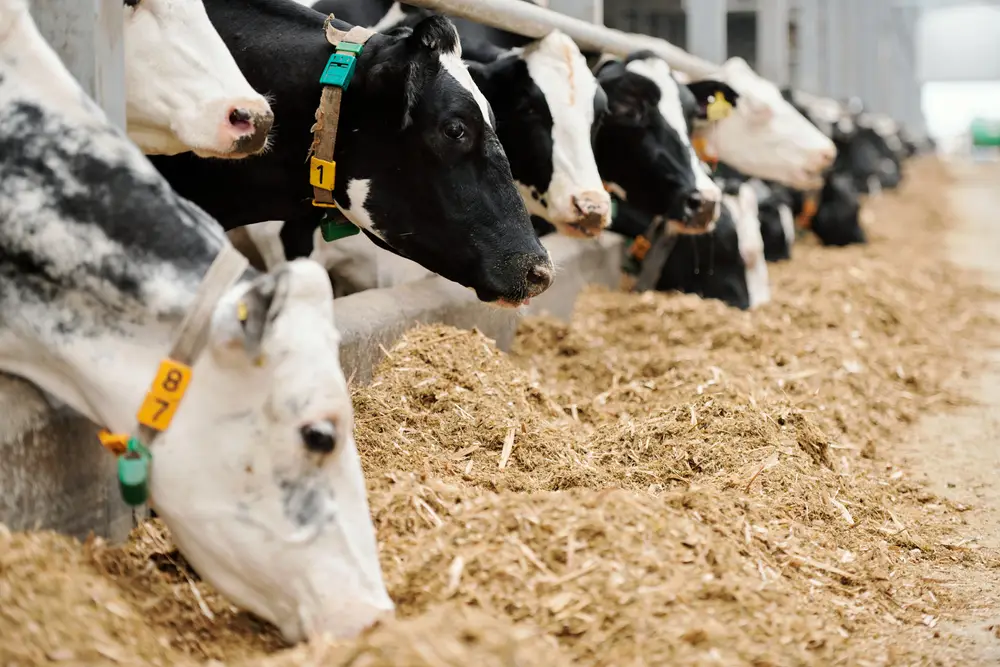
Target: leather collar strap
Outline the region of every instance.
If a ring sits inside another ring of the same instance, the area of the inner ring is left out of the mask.
[[[365,44],[375,33],[367,28],[356,26],[345,32],[333,27],[334,14],[329,14],[324,23],[324,30],[327,40],[337,50],[329,58],[320,80],[323,86],[320,103],[315,114],[315,123],[312,129],[314,136],[310,151],[310,181],[314,193],[313,206],[325,208],[336,208],[333,193],[335,182],[335,166],[334,155],[343,93],[348,88],[356,66],[356,62]]]
[[[226,243],[213,262],[200,285],[194,301],[181,323],[168,356],[161,363],[154,380],[137,413],[138,424],[132,436],[103,432],[99,435],[102,445],[119,456],[119,482],[124,501],[133,506],[144,504],[148,494],[148,468],[152,458],[149,449],[159,434],[168,428],[192,379],[192,367],[205,346],[212,317],[219,300],[243,274],[248,265],[247,259],[230,244]]]
[[[636,237],[628,250],[623,273],[622,286],[625,291],[634,292],[644,292],[654,289],[662,271],[677,243],[678,236],[669,232],[669,227],[662,217],[656,217],[644,233]]]

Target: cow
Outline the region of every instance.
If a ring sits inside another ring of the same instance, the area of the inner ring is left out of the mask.
[[[149,502],[167,526],[181,553],[201,576],[235,604],[276,625],[291,643],[324,633],[348,639],[394,611],[381,571],[361,464],[354,440],[352,403],[342,369],[329,280],[320,266],[302,258],[264,276],[237,261],[219,288],[222,298],[200,299],[199,286],[220,257],[237,257],[218,224],[198,207],[178,196],[138,149],[84,93],[36,29],[24,0],[0,0],[0,313],[0,370],[23,377],[114,434],[136,432],[137,408],[166,391],[175,412],[158,422],[164,430],[150,443]],[[205,326],[189,373],[162,361],[195,302],[201,306],[191,320]],[[100,446],[96,433],[92,444],[73,442],[66,446]],[[160,420],[161,407],[145,419]]]
[[[202,0],[123,0],[127,131],[130,137],[148,154],[174,154],[191,151],[200,156],[236,159],[259,153],[266,149],[273,114],[268,101],[249,84],[207,16]]]
[[[655,290],[665,292],[675,291],[694,294],[707,299],[719,300],[734,308],[746,310],[752,306],[747,277],[747,267],[740,248],[739,231],[727,196],[721,207],[720,215],[712,231],[701,235],[678,235],[675,245],[656,282]],[[618,215],[627,219],[636,212],[626,203],[620,203]],[[638,220],[631,223],[635,227],[641,227],[649,218],[640,214]]]
[[[462,42],[462,53],[473,79],[495,112],[497,134],[511,164],[511,171],[530,213],[551,223],[559,233],[573,237],[595,237],[610,224],[610,197],[605,191],[594,155],[593,139],[607,110],[606,97],[572,38],[556,30],[537,40],[507,38],[508,33],[465,20],[453,19]],[[312,8],[356,24],[374,26],[383,31],[416,24],[435,13],[394,3],[359,0],[318,0]]]
[[[314,235],[326,210],[343,216],[380,247],[403,256],[448,279],[473,289],[482,301],[516,307],[548,288],[554,274],[548,255],[534,233],[495,130],[493,114],[462,60],[458,34],[447,18],[430,16],[413,27],[371,36],[358,57],[353,78],[343,95],[336,145],[336,173],[333,198],[340,211],[312,206],[309,164],[305,161],[312,139],[311,129],[322,91],[319,79],[333,50],[324,32],[327,16],[288,0],[205,0],[206,12],[252,85],[272,97],[277,112],[272,149],[260,157],[239,161],[204,160],[191,155],[153,156],[153,163],[181,195],[199,204],[228,230],[257,222],[284,221],[279,233],[286,258],[307,257],[313,250]],[[353,27],[335,19],[330,25],[343,32]]]
[[[855,111],[861,107],[860,100],[854,98],[844,105],[828,98],[804,99],[790,88],[783,88],[782,95],[828,137],[832,139],[837,149],[837,157],[833,166],[833,171],[852,174],[857,189],[860,193],[879,195],[883,189],[895,189],[901,181],[902,143],[898,137],[898,125],[887,117]]]
[[[777,86],[761,77],[741,58],[735,57],[725,61],[716,77],[740,94],[740,103],[734,113],[712,125],[702,122],[696,124],[695,134],[698,144],[703,146],[702,158],[724,162],[750,176],[772,181],[803,190],[817,189],[822,186],[824,172],[834,161],[838,151],[831,139],[825,135],[785,98]]]
[[[722,184],[724,190],[730,195],[739,195],[741,186],[748,185],[753,195],[756,205],[764,256],[766,262],[776,262],[790,259],[796,232],[793,211],[794,198],[793,191],[785,186],[757,178],[751,178],[724,163],[718,163],[713,176]],[[752,209],[746,194],[744,196],[747,203],[743,208]]]
[[[697,118],[706,118],[708,104],[718,96],[737,106],[738,95],[727,84],[711,81],[680,85],[666,61],[647,51],[637,51],[624,59],[602,58],[595,65],[599,82],[607,94],[609,113],[597,132],[595,146],[598,164],[607,187],[615,196],[650,216],[664,216],[668,221],[671,233],[702,233],[710,231],[719,214],[722,192],[708,174],[691,143],[690,135]]]

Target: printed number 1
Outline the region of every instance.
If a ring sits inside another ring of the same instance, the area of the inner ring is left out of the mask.
[[[324,169],[324,165],[322,164],[318,164],[316,168],[317,168],[318,172],[318,177],[320,182],[323,182]]]

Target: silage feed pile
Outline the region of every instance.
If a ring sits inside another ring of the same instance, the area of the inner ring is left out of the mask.
[[[232,609],[189,570],[157,523],[140,528],[124,548],[78,543],[44,533],[0,535],[0,665],[38,665],[61,661],[95,664],[202,664],[209,659],[247,667],[307,665],[450,667],[694,665],[823,665],[954,664],[962,645],[940,630],[941,621],[962,616],[963,602],[949,584],[952,574],[996,566],[996,560],[963,534],[962,508],[932,496],[893,465],[893,449],[920,414],[960,404],[953,381],[974,368],[969,352],[990,327],[978,306],[987,295],[941,256],[942,238],[951,223],[944,207],[947,175],[936,162],[916,163],[902,191],[872,203],[876,219],[868,248],[824,249],[806,241],[795,246],[793,262],[771,267],[775,302],[746,314],[694,297],[662,294],[626,295],[593,287],[581,297],[572,324],[532,317],[522,324],[511,356],[480,334],[441,327],[416,328],[391,349],[371,385],[354,389],[357,443],[365,463],[386,575],[400,618],[355,641],[284,649],[272,628]]]

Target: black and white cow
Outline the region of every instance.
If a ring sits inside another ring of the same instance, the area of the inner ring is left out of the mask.
[[[605,96],[575,42],[560,31],[552,31],[542,39],[532,40],[466,20],[453,19],[460,34],[463,54],[474,80],[491,105],[496,117],[496,130],[529,213],[553,224],[559,233],[574,237],[594,237],[610,224],[610,197],[604,188],[594,155],[593,140],[607,107]],[[434,13],[397,3],[365,0],[320,0],[312,6],[323,13],[330,13],[351,23],[388,30],[401,26],[411,26]],[[377,10],[386,12],[376,20]]]
[[[150,501],[183,554],[200,575],[234,603],[275,624],[289,642],[324,633],[351,638],[394,609],[383,580],[361,465],[354,441],[352,404],[341,367],[329,280],[320,265],[299,259],[266,276],[249,269],[211,310],[204,351],[195,363],[182,405],[151,448]],[[177,196],[137,148],[90,101],[34,27],[26,0],[0,0],[0,269],[0,370],[25,378],[111,432],[131,433],[140,407],[207,270],[228,241],[216,222],[196,206]],[[93,443],[65,443],[69,446],[100,447],[96,434]]]
[[[412,260],[450,280],[474,289],[481,300],[516,306],[547,288],[552,281],[552,265],[533,230],[495,131],[491,109],[461,60],[458,36],[449,20],[432,16],[414,26],[372,36],[359,57],[355,76],[343,97],[336,151],[337,173],[334,197],[342,213],[377,245]],[[321,90],[319,78],[332,51],[323,31],[324,15],[289,0],[205,0],[208,16],[253,86],[271,96],[276,112],[272,149],[256,159],[237,161],[202,160],[190,154],[152,159],[178,192],[206,209],[228,229],[265,221],[284,221],[281,237],[288,258],[309,256],[323,210],[309,205],[312,193],[305,160],[312,138],[311,129]],[[336,28],[348,30],[348,25],[335,20]]]
[[[609,112],[598,130],[595,145],[598,164],[607,187],[615,196],[648,215],[666,217],[673,233],[702,233],[709,230],[719,214],[722,192],[710,176],[692,146],[690,136],[699,113],[716,94],[722,93],[730,103],[737,104],[738,95],[726,84],[714,81],[680,84],[665,61],[649,52],[640,51],[623,60],[605,59],[596,65],[598,80],[607,95]]]
[[[721,207],[720,214],[712,230],[702,235],[679,235],[655,285],[657,291],[695,294],[704,298],[720,300],[735,308],[745,310],[751,307],[746,265],[741,252],[737,227],[732,210],[725,202]],[[618,205],[618,210],[615,220],[616,230],[630,238],[644,232],[648,227],[651,218],[624,201]]]
[[[267,100],[250,86],[208,18],[202,0],[123,0],[127,127],[129,136],[148,154],[173,154],[190,151],[205,157],[240,158],[264,151],[274,115]]]

